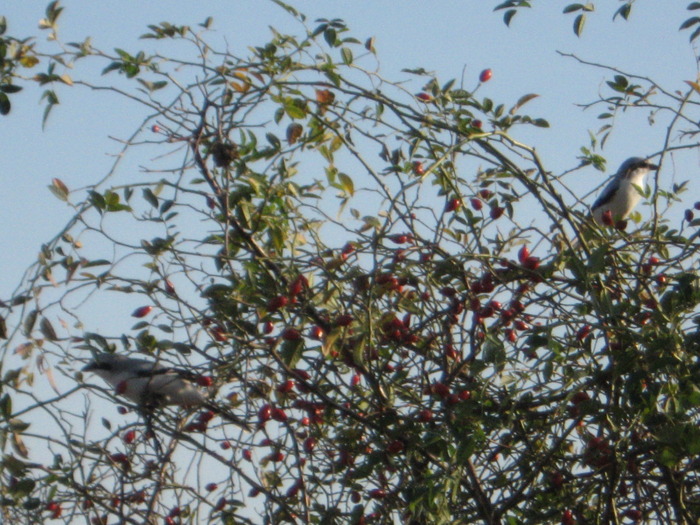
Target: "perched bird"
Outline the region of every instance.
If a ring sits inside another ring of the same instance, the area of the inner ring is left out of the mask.
[[[598,224],[604,224],[603,215],[610,210],[610,222],[621,220],[627,217],[639,201],[641,197],[637,187],[642,188],[645,176],[651,171],[657,170],[659,167],[640,157],[632,157],[623,162],[619,169],[594,203],[591,209],[592,215]]]
[[[145,406],[154,405],[175,405],[189,407],[202,405],[205,401],[205,395],[189,381],[184,378],[182,371],[145,359],[130,358],[123,355],[108,353],[100,353],[82,370],[94,373],[115,388],[116,393],[122,395],[136,404]]]
[[[196,387],[192,380],[196,380],[197,376],[186,371],[161,364],[147,359],[131,358],[123,355],[110,353],[100,353],[82,369],[96,374],[114,388],[116,393],[125,397],[137,405],[146,408],[168,405],[175,405],[188,408],[201,407],[211,410],[226,419],[248,430],[248,425],[237,417],[208,401],[202,390]]]

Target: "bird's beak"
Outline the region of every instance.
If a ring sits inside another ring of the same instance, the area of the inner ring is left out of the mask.
[[[648,169],[654,171],[659,169],[659,166],[647,161],[646,160],[645,164]]]
[[[91,361],[85,366],[80,370],[85,371],[91,371],[96,369],[97,368],[97,364],[93,361]]]

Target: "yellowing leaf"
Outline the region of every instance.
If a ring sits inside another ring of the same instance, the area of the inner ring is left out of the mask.
[[[299,138],[303,132],[303,126],[298,123],[291,123],[287,128],[286,132],[286,136],[287,140],[290,145],[296,143]]]
[[[27,68],[31,68],[35,66],[35,65],[39,63],[39,59],[32,55],[30,56],[26,56],[22,57],[19,61],[22,66]]]
[[[66,74],[64,74],[59,77],[61,81],[67,85],[72,86],[73,84],[73,82],[70,76]]]
[[[539,97],[539,94],[526,94],[519,98],[519,99],[510,111],[510,115],[514,115],[518,109],[527,103],[535,98]]]
[[[48,186],[50,190],[55,196],[61,200],[66,201],[68,200],[69,191],[67,187],[61,180],[57,178],[52,178],[52,185]]]
[[[696,83],[698,82],[689,81],[685,81],[686,85],[687,84],[695,91],[699,94],[700,94],[700,84]]]
[[[243,93],[247,92],[250,88],[250,84],[247,83],[243,84],[231,81],[230,84],[233,89],[238,92]]]

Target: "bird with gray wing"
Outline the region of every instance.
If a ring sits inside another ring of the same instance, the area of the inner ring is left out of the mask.
[[[110,353],[100,353],[89,363],[82,370],[94,373],[114,388],[116,393],[145,408],[168,405],[174,405],[188,408],[203,407],[211,410],[228,420],[248,430],[249,426],[235,416],[221,409],[208,401],[204,394],[192,381],[194,375],[173,367],[169,367],[154,361]]]
[[[603,216],[609,210],[611,222],[618,221],[626,218],[638,203],[641,197],[638,189],[643,187],[645,177],[651,171],[657,170],[658,166],[641,157],[632,157],[623,162],[617,172],[611,179],[591,208],[592,215],[597,223],[604,224]]]

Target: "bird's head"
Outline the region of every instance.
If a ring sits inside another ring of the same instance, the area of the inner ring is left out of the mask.
[[[92,372],[100,375],[100,373],[117,373],[126,369],[128,365],[128,358],[119,354],[103,353],[99,353],[81,370]]]
[[[650,171],[658,170],[658,166],[641,157],[632,157],[623,162],[618,171],[618,176],[621,177],[630,178],[636,175],[645,175]]]

